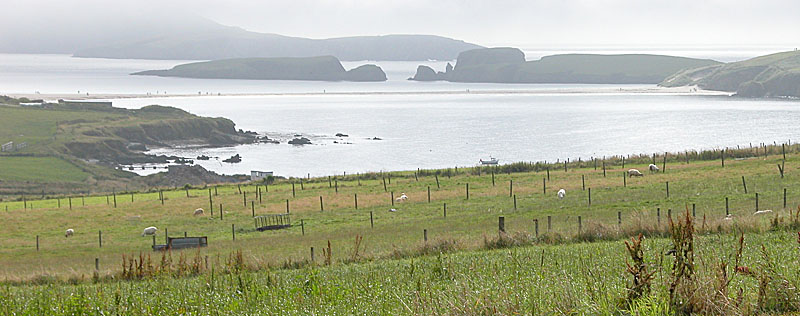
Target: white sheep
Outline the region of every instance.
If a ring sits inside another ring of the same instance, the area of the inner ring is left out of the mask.
[[[204,215],[204,210],[201,208],[199,208],[195,210],[193,214],[195,216],[200,216]]]
[[[642,177],[643,175],[639,170],[635,169],[629,169],[628,172],[628,176],[630,177],[639,176],[637,177]]]
[[[649,167],[649,171],[650,169],[651,173],[655,172],[655,173],[659,172],[660,169],[654,164],[650,164]]]
[[[759,215],[771,213],[774,211],[770,210],[758,210],[760,211],[756,211],[753,215]]]
[[[408,196],[404,193],[401,193],[401,196],[395,199],[395,201],[400,202],[404,202],[408,200]]]
[[[157,231],[157,228],[153,226],[152,226],[145,228],[143,231],[142,236],[151,235],[155,235]]]
[[[565,197],[566,193],[565,189],[560,189],[557,193],[557,195],[559,199],[563,199]]]
[[[69,237],[74,235],[74,230],[70,228],[71,229],[67,229],[65,233],[65,237]]]

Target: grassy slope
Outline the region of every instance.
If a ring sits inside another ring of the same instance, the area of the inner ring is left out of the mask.
[[[84,181],[89,177],[89,173],[62,159],[54,157],[6,157],[0,156],[0,178],[6,181],[22,181],[45,182],[59,181],[64,182],[77,182]]]
[[[46,188],[47,192],[70,192],[90,190],[110,190],[112,185],[119,187],[144,187],[131,181],[132,174],[112,169],[102,165],[86,163],[82,158],[114,157],[118,155],[132,155],[123,148],[129,141],[118,135],[124,134],[135,142],[143,142],[137,138],[153,139],[161,131],[168,137],[186,139],[211,138],[216,136],[198,135],[202,131],[221,130],[232,133],[234,124],[228,120],[197,117],[181,110],[159,107],[148,107],[142,110],[130,111],[120,109],[106,110],[42,109],[0,105],[0,143],[11,141],[18,143],[27,142],[28,146],[20,151],[0,154],[0,157],[15,155],[46,157],[59,162],[51,164],[34,159],[5,159],[6,163],[0,171],[0,197],[6,192],[13,194],[20,192],[38,192]],[[57,177],[66,162],[85,175],[77,177]],[[19,181],[33,181],[37,183],[57,183],[57,186],[37,187]],[[23,180],[18,173],[36,168],[38,172],[25,174]],[[105,186],[95,181],[113,181]],[[91,174],[91,181],[86,182],[85,174]],[[120,144],[121,148],[111,147],[107,144]]]
[[[766,87],[768,93],[779,96],[778,92],[790,92],[789,96],[800,96],[800,90],[796,90],[797,78],[800,78],[800,51],[790,51],[757,57],[748,60],[709,67],[704,67],[689,69],[675,73],[663,81],[660,85],[667,86],[698,85],[703,88],[722,91],[737,92],[743,83],[754,82]],[[796,91],[783,87],[782,80],[794,85]]]
[[[581,215],[584,228],[615,227],[617,212],[621,212],[626,226],[657,223],[655,208],[661,208],[662,224],[666,223],[667,209],[680,210],[695,202],[699,216],[708,215],[709,227],[723,218],[725,197],[729,198],[731,214],[745,219],[754,211],[755,193],[759,193],[760,209],[782,210],[782,188],[788,188],[788,206],[800,204],[800,179],[795,174],[800,156],[792,154],[786,164],[787,176],[781,180],[775,166],[780,157],[726,162],[727,168],[719,168],[719,162],[703,161],[688,164],[669,162],[667,173],[629,179],[627,188],[622,186],[623,169],[617,165],[608,169],[605,178],[601,170],[586,168],[567,172],[552,170],[546,196],[542,191],[543,173],[496,174],[496,186],[492,186],[489,174],[467,176],[439,177],[441,188],[437,189],[434,177],[421,177],[418,182],[408,173],[387,183],[389,192],[407,192],[412,202],[394,205],[398,212],[390,212],[390,193],[384,193],[381,180],[362,180],[360,187],[354,177],[339,181],[339,193],[328,187],[327,179],[316,179],[304,185],[305,191],[296,185],[296,197],[292,197],[291,185],[287,183],[270,186],[261,203],[255,201],[256,214],[283,213],[288,198],[295,225],[302,219],[305,224],[305,236],[298,225],[284,231],[254,232],[250,205],[245,207],[236,187],[219,187],[214,200],[215,218],[190,216],[194,208],[203,207],[208,212],[208,190],[189,190],[190,197],[183,191],[164,192],[167,199],[162,207],[157,192],[133,195],[117,194],[117,208],[113,207],[113,197],[98,196],[72,199],[73,210],[68,210],[68,199],[55,200],[28,201],[28,210],[23,210],[23,201],[0,203],[0,212],[7,206],[6,229],[0,232],[0,251],[4,273],[9,277],[24,277],[48,270],[59,275],[90,272],[94,256],[101,258],[103,272],[115,268],[121,254],[148,250],[152,239],[139,237],[142,228],[153,225],[162,229],[158,240],[163,240],[163,230],[168,229],[173,234],[208,235],[211,244],[204,253],[226,255],[232,249],[242,249],[248,258],[268,265],[307,259],[309,246],[319,249],[330,239],[336,249],[335,260],[346,258],[342,246],[350,245],[355,234],[365,235],[366,255],[379,256],[419,246],[425,228],[431,238],[455,238],[467,249],[481,244],[485,235],[496,235],[497,216],[505,216],[509,231],[533,231],[533,219],[539,219],[541,232],[545,231],[546,216],[552,216],[553,229],[569,236],[577,231],[577,216]],[[518,207],[516,211],[508,194],[509,182],[513,178]],[[587,188],[592,188],[592,206],[587,206],[588,192],[581,189],[581,176],[585,176]],[[557,188],[567,189],[567,198],[561,201],[555,198]],[[76,229],[76,236],[65,240],[63,233],[66,228]],[[254,186],[243,187],[249,201],[254,199]],[[104,246],[97,248],[97,230],[103,230]],[[743,175],[747,177],[748,193],[744,193],[740,180]],[[225,216],[223,220],[218,219],[219,204],[224,204]],[[36,234],[40,236],[41,252],[34,251]],[[231,241],[231,224],[236,225],[237,241]],[[319,212],[319,195],[325,199],[325,212]],[[427,186],[431,186],[432,203],[426,203]],[[670,199],[665,196],[665,181],[670,181]],[[465,199],[465,183],[470,183],[470,200]],[[647,165],[641,163],[624,168],[636,167],[643,171]],[[354,209],[354,194],[358,194],[358,210]],[[443,203],[447,203],[447,218],[443,218]],[[370,211],[376,227],[370,230]]]
[[[357,314],[380,315],[415,314],[465,314],[469,315],[520,314],[618,314],[618,306],[630,278],[625,272],[626,255],[622,242],[601,242],[561,246],[538,246],[501,250],[457,253],[402,260],[382,260],[368,263],[228,275],[213,275],[184,279],[160,279],[137,282],[117,282],[71,286],[35,286],[3,287],[0,294],[0,312],[27,312],[33,314],[76,314],[102,311],[124,315],[150,314],[221,315],[261,315],[284,314],[311,315]],[[761,260],[760,244],[768,245],[768,255],[782,263],[775,267],[776,272],[796,282],[800,276],[795,266],[787,263],[798,256],[794,236],[783,232],[747,236],[742,265],[756,268]],[[638,315],[666,315],[667,291],[671,259],[660,260],[659,254],[670,248],[667,241],[654,239],[645,242],[645,261],[657,272],[653,287],[653,295],[637,303]],[[736,248],[735,236],[726,235],[698,238],[695,250],[701,258],[731,258]],[[753,310],[758,283],[752,278],[735,275],[731,272],[731,291],[742,289],[744,298],[741,310]],[[714,263],[698,265],[699,280],[715,280]],[[707,283],[697,294],[704,298],[713,295]]]

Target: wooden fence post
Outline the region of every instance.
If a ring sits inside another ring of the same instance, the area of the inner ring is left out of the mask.
[[[358,204],[357,193],[354,193],[354,206],[357,211],[358,208]]]
[[[539,235],[539,224],[538,219],[534,219],[535,236],[537,239]]]
[[[219,206],[220,220],[223,220],[224,218],[223,204],[220,204]]]
[[[582,181],[582,190],[586,191],[584,190],[586,190],[585,181],[585,175],[581,175]]]
[[[437,186],[437,189],[441,188],[440,187],[438,176],[438,174],[435,174],[435,178]]]
[[[370,211],[370,220],[371,228],[374,228],[373,211]]]
[[[430,186],[427,186],[427,195],[428,203],[432,202],[431,201],[431,191]]]
[[[247,191],[243,192],[243,206],[246,207],[247,203],[247,192],[245,192]]]
[[[504,216],[500,216],[499,218],[498,216],[498,225],[499,231],[505,233],[505,225]]]
[[[662,169],[662,173],[666,172],[666,166],[667,152],[665,152],[663,158]]]
[[[393,207],[395,203],[393,191],[391,191],[390,194],[390,202]]]
[[[627,187],[627,176],[626,172],[621,173],[623,174],[623,187]]]
[[[552,227],[552,216],[548,215],[547,218],[547,228],[548,232],[551,231]]]
[[[621,225],[622,222],[621,217],[621,211],[618,211],[618,225]]]
[[[491,174],[492,181],[492,185],[495,186],[495,174],[494,169],[492,169]]]
[[[588,206],[591,206],[591,188],[588,188]]]
[[[759,210],[759,194],[757,193],[755,193],[755,211],[758,212]]]
[[[783,191],[783,207],[785,210],[787,203],[787,188],[784,188]]]
[[[725,150],[724,148],[721,152],[721,167],[725,168]]]
[[[305,234],[304,225],[304,221],[305,220],[301,219],[301,230],[303,237]]]
[[[99,230],[98,232],[98,236],[99,248],[102,248],[102,230]]]
[[[578,216],[578,229],[579,235],[582,231],[582,217],[580,216]]]
[[[469,200],[469,183],[466,183],[466,199]]]
[[[424,241],[427,242],[428,238],[428,236],[427,229],[424,229],[423,232],[424,237]]]
[[[95,260],[95,270],[96,272],[99,271],[99,258],[96,257]]]
[[[36,235],[36,251],[39,251],[39,235]]]
[[[231,225],[232,229],[232,239],[233,241],[237,240],[234,238],[236,237],[235,230],[235,224],[232,223]]]
[[[118,207],[117,206],[116,195],[114,191],[112,191],[113,196],[114,208]]]
[[[510,180],[509,185],[509,197],[513,196],[513,180],[514,179]]]
[[[324,210],[323,198],[320,194],[319,198],[320,204],[320,212],[323,212]]]
[[[338,179],[334,179],[335,194],[336,193],[338,193]]]
[[[443,205],[443,217],[446,218],[447,216],[447,205],[445,202]]]
[[[606,177],[606,172],[605,161],[602,162],[603,176]]]
[[[547,166],[546,169],[547,181],[550,181],[550,177],[549,166]]]
[[[660,227],[661,219],[660,212],[660,208],[657,208],[657,223]]]
[[[310,247],[311,261],[314,262],[314,247]]]
[[[742,182],[744,190],[744,193],[747,194],[747,187],[746,185],[745,176],[742,176]]]
[[[542,179],[543,185],[543,194],[546,195],[546,179],[544,178]]]
[[[255,217],[254,206],[254,201],[251,201],[251,207],[252,217]]]
[[[296,183],[292,182],[292,194],[293,198],[296,197],[295,184]]]
[[[692,217],[696,217],[696,205],[694,202],[692,205]]]
[[[729,214],[729,201],[728,197],[725,197],[725,215],[728,216]]]
[[[517,199],[515,194],[514,193],[513,198],[514,210],[517,210]]]
[[[290,213],[289,200],[290,199],[286,199],[286,213],[288,214]]]
[[[666,181],[666,198],[669,199],[669,181]]]

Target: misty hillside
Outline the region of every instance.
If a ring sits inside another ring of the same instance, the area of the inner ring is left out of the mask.
[[[207,19],[189,16],[165,16],[161,15],[115,20],[109,17],[60,25],[54,28],[38,23],[9,26],[0,31],[0,53],[65,53],[80,57],[132,59],[209,60],[254,57],[307,57],[331,55],[345,61],[372,60],[405,61],[444,60],[454,60],[460,52],[482,47],[471,43],[433,35],[403,35],[363,36],[321,39],[311,39],[248,31],[240,28],[222,25]]]
[[[750,97],[800,97],[800,51],[790,51],[762,56],[739,62],[689,69],[676,73],[664,80],[660,85],[669,87],[680,86],[696,85],[704,89],[721,91],[734,92],[741,96]]]

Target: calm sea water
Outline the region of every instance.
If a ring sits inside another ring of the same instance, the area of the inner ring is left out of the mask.
[[[202,91],[229,93],[278,93],[274,95],[246,96],[206,96],[123,99],[113,100],[115,106],[135,108],[150,104],[172,105],[199,115],[229,117],[241,128],[258,132],[280,140],[282,144],[257,144],[223,148],[154,149],[153,153],[193,157],[203,154],[223,159],[237,153],[244,157],[241,164],[226,164],[214,159],[196,162],[209,169],[228,174],[265,170],[286,176],[325,175],[357,172],[475,165],[479,159],[494,156],[504,162],[586,158],[618,154],[677,151],[800,139],[800,101],[747,100],[716,96],[666,95],[626,93],[565,93],[561,91],[604,89],[642,89],[650,86],[525,85],[423,83],[406,81],[419,62],[379,62],[391,79],[384,83],[313,82],[184,79],[131,76],[127,74],[138,70],[168,68],[183,61],[159,61],[79,59],[61,55],[0,55],[0,93],[73,93],[79,90],[94,93],[144,93],[148,92],[191,93]],[[295,146],[285,144],[296,133],[312,139],[313,145]],[[438,69],[443,68],[444,62],[429,63]],[[350,137],[334,137],[335,133],[345,133]],[[347,63],[346,69],[361,63]]]

